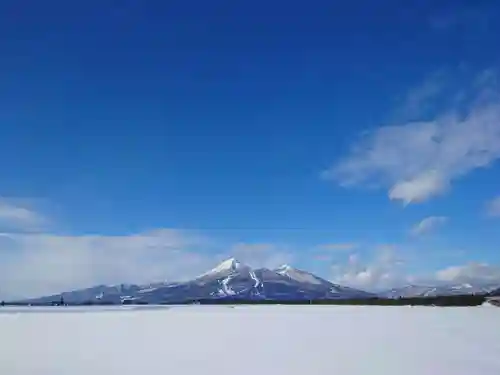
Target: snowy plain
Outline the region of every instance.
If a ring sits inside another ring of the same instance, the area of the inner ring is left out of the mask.
[[[409,307],[301,306],[223,306],[126,307],[79,308],[66,307],[30,308],[0,308],[0,374],[21,375],[181,374],[185,375],[210,374],[332,375],[434,375],[500,375],[500,308],[487,306],[463,308]]]

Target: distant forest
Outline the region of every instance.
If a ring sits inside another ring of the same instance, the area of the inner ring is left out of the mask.
[[[160,303],[163,305],[187,305],[191,304],[210,305],[347,305],[370,306],[473,306],[478,306],[482,304],[486,301],[487,296],[483,295],[456,295],[454,296],[420,297],[387,299],[388,298],[332,299],[298,300],[249,300],[238,298],[186,300],[176,302]],[[41,304],[31,304],[31,306],[92,306],[115,305],[117,304],[103,301],[89,301],[82,303],[67,303],[62,299],[51,303]],[[144,302],[131,300],[122,302],[125,305],[148,305]],[[2,302],[0,306],[29,306],[25,303],[8,303]]]

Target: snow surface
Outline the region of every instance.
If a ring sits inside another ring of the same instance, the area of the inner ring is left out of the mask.
[[[254,283],[254,288],[258,288],[261,282],[260,281],[257,277],[254,271],[252,269],[249,273],[251,278],[252,278],[253,281],[254,279],[255,285]]]
[[[223,279],[221,283],[223,287],[223,293],[228,296],[231,296],[236,294],[231,288],[228,284],[231,280],[232,277],[230,276],[226,277],[228,278]]]
[[[311,274],[294,268],[288,265],[283,265],[275,271],[280,274],[288,277],[293,280],[295,280],[299,282],[303,282],[318,285],[323,283],[323,281]]]
[[[225,274],[235,272],[240,269],[242,268],[246,268],[248,266],[243,265],[237,260],[234,258],[229,258],[221,263],[217,266],[209,271],[199,276],[198,278],[215,275],[221,274]]]
[[[243,375],[268,374],[279,375],[328,374],[351,375],[411,375],[434,374],[445,375],[500,375],[500,308],[488,307],[459,308],[319,306],[186,306],[180,307],[125,306],[121,307],[94,307],[0,308],[0,374],[35,375],[182,374],[187,375],[210,374],[234,374]]]

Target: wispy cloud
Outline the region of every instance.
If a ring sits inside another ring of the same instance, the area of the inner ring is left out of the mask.
[[[3,225],[0,229],[0,284],[2,288],[0,298],[25,297],[44,295],[102,284],[137,283],[146,283],[165,280],[172,281],[180,281],[192,278],[215,266],[220,261],[232,257],[256,267],[274,267],[293,261],[293,254],[286,245],[267,243],[224,243],[193,230],[184,230],[169,228],[161,228],[145,232],[121,235],[65,235],[44,230],[32,231],[34,227],[41,228],[49,219],[34,210],[2,201],[0,205],[0,221]]]
[[[500,217],[500,196],[498,196],[490,201],[487,205],[487,211],[488,215],[495,217]]]
[[[475,283],[479,282],[488,283],[500,283],[500,266],[491,265],[486,263],[469,263],[469,264],[458,266],[452,266],[441,270],[436,273],[436,278],[437,280],[449,283]]]
[[[175,281],[186,280],[201,274],[226,258],[234,257],[252,266],[273,268],[285,263],[292,264],[300,257],[300,252],[285,243],[240,242],[228,244],[206,236],[196,231],[165,228],[127,235],[65,235],[48,232],[5,232],[0,234],[0,272],[1,298],[27,297],[44,295],[102,284],[145,283],[164,280]],[[354,251],[359,247],[356,243],[330,243],[312,247],[340,256],[347,251],[348,258],[346,262],[332,266],[332,280],[339,283],[364,289],[381,289],[408,283],[411,279],[404,270],[408,260],[398,246],[389,244],[374,247],[375,256],[367,259]],[[495,279],[497,274],[493,266],[471,264],[460,267],[451,267],[437,273],[433,278],[437,281],[452,280]],[[418,231],[425,231],[443,219],[436,218],[423,220]],[[333,257],[324,257],[324,261],[330,264]],[[30,210],[35,217],[40,214]]]
[[[347,252],[353,251],[361,246],[360,244],[351,242],[347,242],[343,243],[326,243],[315,246],[311,249],[314,253],[313,258],[317,261],[324,263],[331,263],[333,259],[337,259],[340,255],[341,256]]]
[[[356,253],[351,254],[345,264],[336,264],[332,266],[332,270],[331,280],[337,283],[368,290],[379,290],[391,287],[391,286],[404,284],[407,280],[403,270],[404,261],[396,246],[391,245],[383,245],[376,248],[375,256],[371,259],[367,261],[363,261],[362,257]]]
[[[425,218],[419,222],[414,225],[410,231],[412,235],[417,236],[427,233],[433,230],[437,227],[444,224],[448,221],[448,218],[443,216],[431,216]]]
[[[88,235],[76,236],[68,236],[46,233],[31,233],[3,234],[0,267],[0,284],[10,289],[5,291],[12,295],[33,296],[92,286],[98,284],[113,284],[127,282],[144,283],[155,281],[189,278],[203,271],[213,264],[213,257],[201,250],[202,246],[197,237],[185,232],[173,229],[163,229],[150,232],[119,236]]]
[[[230,247],[229,252],[223,254],[223,256],[231,256],[236,258],[242,262],[253,267],[258,267],[275,268],[281,265],[293,263],[294,259],[292,250],[287,246],[283,244],[267,243],[237,243]]]
[[[218,246],[207,251],[207,244],[213,241],[192,231],[165,228],[136,234],[116,236],[94,235],[78,235],[68,236],[46,233],[20,233],[0,235],[0,284],[9,288],[2,291],[10,295],[26,297],[44,295],[102,284],[137,283],[146,283],[165,280],[172,281],[183,281],[197,276],[217,265],[220,261],[233,257],[254,267],[264,267],[273,268],[285,263],[293,263],[293,255],[286,246],[267,243],[237,243],[226,248]]]
[[[328,243],[326,244],[322,244],[317,246],[318,251],[319,250],[332,251],[346,251],[353,250],[358,247],[359,247],[359,244],[355,243]]]
[[[453,7],[442,9],[441,11],[434,14],[429,18],[429,24],[433,29],[443,31],[451,30],[459,28],[468,33],[475,32],[487,29],[493,18],[494,11],[484,3],[476,2],[469,2],[465,5],[458,5],[453,1]]]
[[[446,192],[455,180],[478,168],[487,167],[500,157],[500,100],[496,75],[489,72],[486,81],[484,73],[478,76],[471,86],[474,93],[466,105],[459,108],[449,108],[436,115],[433,120],[408,122],[396,125],[386,125],[368,133],[351,147],[349,154],[323,173],[324,177],[334,180],[344,187],[374,185],[388,188],[388,195],[391,200],[399,200],[406,204],[422,202]]]
[[[331,280],[340,284],[372,291],[385,290],[410,284],[423,285],[449,285],[465,283],[477,284],[488,283],[500,285],[500,266],[486,263],[476,263],[472,262],[443,268],[436,271],[423,270],[419,273],[412,274],[407,271],[411,268],[411,259],[416,255],[399,248],[393,247],[380,247],[376,249],[373,257],[365,257],[355,253],[351,254],[345,263],[332,265]]]
[[[446,74],[442,71],[432,74],[419,85],[410,90],[406,95],[405,99],[400,109],[396,111],[398,116],[409,120],[420,116],[428,112],[432,105],[431,105],[434,98],[445,88]]]
[[[20,204],[13,199],[0,198],[0,226],[1,230],[9,230],[28,231],[39,230],[48,223],[48,219],[42,215],[31,209]]]

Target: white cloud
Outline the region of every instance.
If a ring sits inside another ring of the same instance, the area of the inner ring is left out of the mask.
[[[15,205],[12,201],[0,200],[0,274],[1,298],[28,297],[44,295],[102,284],[137,283],[146,283],[165,280],[172,281],[180,281],[192,278],[214,267],[218,262],[230,257],[235,257],[256,267],[274,267],[293,260],[287,248],[276,244],[252,243],[222,244],[194,232],[175,229],[158,229],[142,233],[121,235],[63,235],[42,230],[49,220],[37,212],[19,204],[20,200]]]
[[[78,236],[64,236],[52,234],[3,234],[0,268],[0,283],[3,287],[3,291],[11,295],[26,296],[34,296],[93,286],[98,284],[135,283],[145,283],[154,281],[182,279],[194,276],[212,266],[214,261],[213,256],[199,250],[202,245],[197,237],[187,232],[169,229],[163,229],[150,232],[131,235],[117,236],[86,235]]]
[[[27,200],[17,199],[16,203],[12,200],[0,200],[0,298],[33,297],[104,284],[137,283],[147,283],[159,281],[180,281],[190,279],[214,267],[217,263],[230,257],[234,257],[255,267],[274,267],[294,260],[287,246],[267,243],[248,243],[226,244],[192,231],[164,228],[134,234],[114,235],[67,235],[43,231],[45,224],[49,222],[48,218],[21,204]]]
[[[273,244],[255,243],[239,243],[232,245],[214,244],[212,240],[201,236],[194,232],[175,229],[159,229],[137,234],[115,236],[95,235],[61,235],[50,233],[0,233],[0,274],[1,298],[28,297],[45,295],[103,284],[136,283],[147,283],[165,280],[172,281],[180,281],[192,278],[214,267],[221,261],[230,257],[235,257],[241,261],[255,267],[276,267],[282,264],[291,262],[293,258],[286,247]]]
[[[487,211],[490,216],[499,217],[500,217],[500,195],[489,202],[488,203],[487,207]]]
[[[424,270],[416,274],[410,274],[408,270],[411,265],[411,260],[416,254],[395,246],[381,246],[375,249],[374,257],[365,258],[356,253],[351,254],[345,263],[332,265],[331,280],[340,284],[371,291],[385,290],[410,284],[419,285],[440,285],[469,283],[474,284],[500,284],[500,266],[484,263],[477,263],[471,262],[466,264],[447,267],[436,271]]]
[[[368,133],[358,142],[353,145],[349,154],[322,175],[334,180],[344,187],[370,185],[387,187],[389,198],[393,200],[400,200],[406,204],[422,202],[446,192],[455,180],[464,176],[475,169],[489,166],[500,157],[500,101],[498,93],[496,75],[489,71],[474,80],[474,96],[464,108],[453,108],[436,115],[433,120],[408,122],[396,125],[383,126]]]
[[[448,218],[443,216],[431,216],[426,218],[425,218],[413,226],[411,230],[411,234],[416,236],[421,235],[428,232],[433,230],[434,229],[438,226],[445,224],[447,222]]]
[[[476,282],[493,283],[500,283],[500,267],[484,263],[471,263],[461,266],[452,266],[439,271],[435,274],[437,280],[449,283],[472,283]]]
[[[401,200],[406,205],[413,203],[422,202],[428,199],[429,197],[442,194],[446,192],[449,186],[449,181],[447,181],[435,170],[429,170],[408,180],[399,182],[393,185],[389,191],[389,198],[392,200]]]
[[[175,281],[190,279],[212,268],[219,262],[232,256],[254,267],[273,268],[285,263],[293,264],[297,252],[285,244],[267,243],[248,243],[224,244],[194,232],[175,229],[158,229],[151,231],[127,235],[64,235],[53,233],[32,232],[0,233],[0,274],[1,298],[33,297],[102,284],[137,283],[146,283],[164,280]],[[412,279],[404,273],[404,262],[398,248],[393,245],[382,245],[377,247],[375,256],[367,261],[355,253],[350,254],[347,264],[332,266],[332,281],[364,289],[381,289],[403,284]],[[452,267],[437,273],[433,280],[441,281],[445,280],[494,279],[499,273],[486,265],[468,265],[461,267]],[[359,245],[352,243],[331,243],[313,247],[334,251],[354,250]],[[425,231],[441,220],[437,217],[423,222],[419,231]],[[33,211],[34,216],[39,215]]]
[[[27,231],[38,230],[48,223],[47,218],[31,209],[15,203],[11,200],[3,198],[0,198],[0,227],[4,230],[18,230],[22,231],[27,230]]]
[[[360,254],[351,254],[348,259],[348,263],[341,265],[337,264],[332,267],[332,273],[331,280],[336,283],[366,290],[380,290],[392,287],[392,286],[404,284],[407,280],[401,268],[404,263],[401,257],[397,253],[397,248],[392,245],[385,245],[377,247],[375,257],[367,262],[363,262]]]

